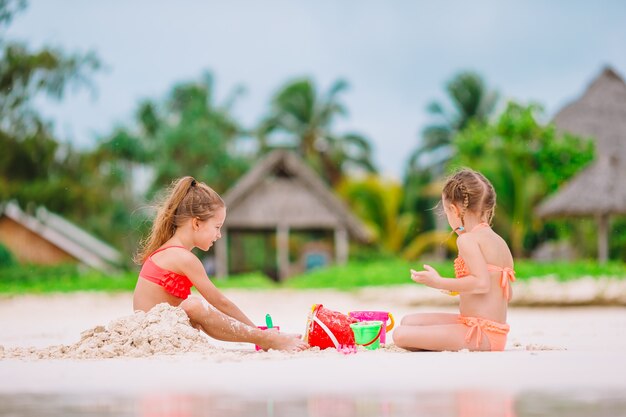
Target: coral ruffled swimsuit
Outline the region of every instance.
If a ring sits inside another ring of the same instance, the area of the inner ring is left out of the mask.
[[[504,350],[506,343],[507,335],[510,329],[509,325],[505,323],[501,323],[477,317],[467,317],[459,315],[459,322],[469,327],[465,340],[468,344],[475,335],[476,337],[476,348],[479,348],[483,332],[490,342],[492,351],[500,351]],[[504,298],[508,300],[510,292],[510,286],[509,282],[515,282],[515,273],[513,269],[506,267],[504,268],[488,264],[487,269],[491,272],[501,272],[500,285],[502,289]],[[455,275],[457,279],[471,274],[465,263],[464,259],[459,256],[454,260]],[[484,227],[489,227],[488,223],[481,223],[472,230]]]
[[[193,285],[187,276],[163,269],[157,265],[152,260],[152,256],[157,253],[166,249],[177,247],[187,249],[182,246],[169,246],[158,249],[149,256],[144,263],[139,274],[140,277],[163,287],[165,291],[174,296],[180,298],[185,299],[189,296],[191,292],[190,290]]]

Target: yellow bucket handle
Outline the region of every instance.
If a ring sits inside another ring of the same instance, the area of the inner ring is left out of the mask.
[[[395,322],[394,318],[391,312],[389,312],[388,315],[389,315],[390,323],[387,325],[386,330],[387,332],[393,329]]]

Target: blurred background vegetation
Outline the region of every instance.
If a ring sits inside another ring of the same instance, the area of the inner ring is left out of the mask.
[[[330,279],[356,285],[406,282],[408,265],[429,257],[453,255],[455,246],[436,211],[442,178],[457,167],[468,166],[484,173],[494,184],[499,199],[494,228],[509,242],[517,259],[528,259],[544,242],[574,241],[579,259],[595,257],[596,240],[593,221],[541,220],[532,213],[537,204],[594,159],[593,140],[557,134],[538,103],[503,102],[478,72],[459,70],[444,86],[448,102],[432,102],[427,109],[431,122],[415,140],[413,148],[407,148],[403,178],[396,180],[378,175],[370,139],[356,132],[337,132],[336,121],[349,113],[341,98],[347,93],[348,81],[338,80],[326,91],[309,78],[290,79],[278,86],[259,125],[245,126],[233,116],[233,109],[244,87],[235,88],[224,102],[216,102],[214,81],[210,72],[167,88],[164,98],[137,102],[132,124],[114,126],[88,149],[76,149],[67,141],[54,135],[51,122],[42,118],[33,102],[43,95],[62,100],[67,91],[78,88],[93,89],[92,76],[100,71],[106,59],[93,52],[71,53],[59,48],[30,49],[27,45],[7,38],[0,32],[0,201],[16,200],[26,210],[40,205],[63,216],[117,248],[125,255],[127,271],[103,284],[102,275],[76,266],[40,267],[17,265],[13,256],[0,245],[0,289],[5,292],[24,290],[108,289],[132,290],[137,271],[130,259],[150,224],[150,204],[158,190],[179,176],[192,175],[224,193],[262,156],[275,148],[291,148],[300,155],[374,233],[376,240],[369,246],[351,248],[351,263],[346,267],[334,267],[309,274],[309,284],[297,277],[285,285],[322,285]],[[626,258],[625,221],[617,218],[612,226],[610,256],[615,261],[598,270],[585,263],[553,264],[564,276],[575,277],[588,273],[624,276],[623,262]],[[1,1],[0,5],[0,30],[7,27],[25,5],[24,1]],[[253,273],[237,278],[240,285],[274,285]],[[531,276],[541,275],[542,264],[530,261],[520,263]],[[451,266],[449,262],[440,265],[445,273]],[[234,285],[232,279],[220,285]]]

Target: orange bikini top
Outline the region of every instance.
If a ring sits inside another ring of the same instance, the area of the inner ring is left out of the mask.
[[[139,276],[145,279],[161,286],[170,294],[180,298],[186,299],[191,293],[190,289],[193,285],[187,276],[163,269],[157,265],[152,260],[152,256],[157,253],[166,249],[175,247],[184,248],[183,246],[169,246],[158,249],[147,258],[142,267]]]
[[[504,298],[508,299],[510,291],[510,286],[509,282],[515,282],[515,272],[513,269],[506,267],[504,268],[494,265],[487,264],[487,268],[489,272],[502,272],[500,280],[500,285],[503,291]],[[454,260],[455,278],[461,278],[471,274],[463,258],[459,256]],[[488,223],[481,223],[471,230],[475,230],[480,227],[489,227]]]
[[[515,276],[515,272],[513,269],[506,267],[504,268],[493,265],[488,264],[487,268],[489,272],[502,272],[500,280],[500,285],[503,291],[504,297],[508,299],[510,290],[509,287],[509,282],[513,282],[516,280]],[[465,276],[470,275],[470,271],[468,269],[465,263],[464,259],[459,256],[455,259],[454,264],[455,274],[456,278],[461,278]]]

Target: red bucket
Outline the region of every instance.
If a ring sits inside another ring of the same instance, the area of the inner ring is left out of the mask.
[[[321,349],[332,348],[339,348],[345,346],[355,346],[354,333],[349,325],[359,321],[345,314],[325,308],[320,304],[314,305],[311,313],[308,319],[306,335],[306,340],[311,347],[317,346]]]

